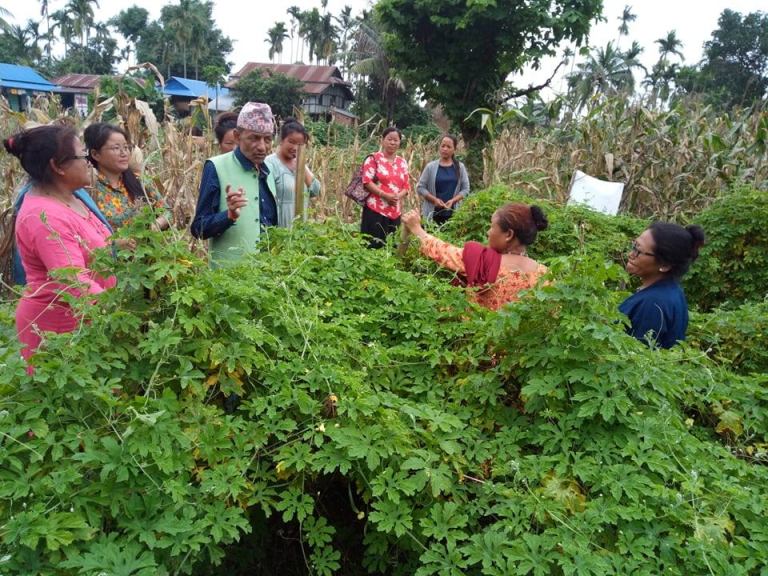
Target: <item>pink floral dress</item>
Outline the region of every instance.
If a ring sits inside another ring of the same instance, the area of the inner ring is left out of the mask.
[[[387,160],[383,153],[379,151],[365,159],[363,165],[362,180],[363,184],[375,182],[383,191],[394,194],[410,189],[410,180],[407,161],[398,155],[391,161]],[[367,207],[372,210],[393,220],[399,218],[401,214],[402,200],[393,206],[375,194],[370,194],[366,201]]]

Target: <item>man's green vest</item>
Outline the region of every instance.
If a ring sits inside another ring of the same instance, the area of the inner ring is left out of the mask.
[[[259,181],[259,170],[246,170],[232,151],[227,153],[210,158],[216,169],[220,187],[220,209],[226,210],[227,203],[226,196],[226,190],[229,185],[232,190],[243,189],[249,204],[240,209],[240,214],[236,222],[222,234],[218,237],[209,239],[209,259],[213,267],[227,262],[239,261],[245,254],[257,251],[257,246],[260,236]],[[267,178],[267,185],[274,198],[276,188],[273,175],[269,174]]]

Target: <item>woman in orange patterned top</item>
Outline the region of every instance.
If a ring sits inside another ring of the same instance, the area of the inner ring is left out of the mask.
[[[413,235],[421,241],[421,252],[442,266],[458,273],[461,286],[476,288],[471,295],[477,303],[492,310],[497,310],[505,304],[516,301],[521,290],[532,288],[548,269],[526,255],[527,247],[535,241],[538,231],[546,229],[549,224],[541,208],[518,203],[511,203],[500,208],[493,214],[488,234],[488,247],[476,242],[467,242],[463,248],[456,247],[429,234],[422,228],[418,211],[410,211],[402,217],[403,223]]]
[[[128,134],[120,127],[106,123],[93,123],[84,130],[84,139],[88,152],[88,160],[97,169],[96,181],[89,191],[92,197],[113,228],[117,229],[136,215],[146,203],[162,212],[165,206],[162,197],[149,187],[145,188],[129,167],[132,148],[129,143]],[[153,224],[153,228],[163,230],[169,227],[170,223],[166,215],[160,213]]]

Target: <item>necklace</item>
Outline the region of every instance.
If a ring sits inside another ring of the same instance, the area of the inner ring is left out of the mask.
[[[83,217],[87,217],[89,212],[87,209],[83,210],[83,204],[74,196],[64,199],[57,195],[52,195],[51,193],[50,197],[59,202],[63,204]]]
[[[507,251],[506,254],[513,255],[523,256],[527,256],[527,252],[525,248],[524,248],[520,251]]]

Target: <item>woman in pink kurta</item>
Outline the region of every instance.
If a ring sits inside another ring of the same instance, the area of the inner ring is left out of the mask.
[[[497,310],[507,303],[516,301],[520,291],[534,287],[542,276],[546,274],[547,268],[526,255],[526,248],[535,241],[538,231],[545,229],[548,223],[540,207],[514,203],[502,207],[493,215],[488,235],[488,247],[476,242],[467,242],[462,249],[427,233],[421,226],[418,211],[411,211],[403,216],[403,223],[421,242],[421,252],[444,267],[456,272],[462,285],[476,288],[469,294],[477,303],[492,310]]]
[[[27,277],[27,286],[16,310],[16,327],[19,340],[24,346],[22,353],[27,360],[40,345],[45,332],[65,333],[76,329],[80,320],[61,296],[65,292],[76,296],[99,293],[115,284],[115,278],[100,278],[88,269],[93,250],[107,246],[110,230],[72,193],[89,182],[89,171],[84,150],[73,129],[62,126],[44,126],[21,133],[4,141],[6,150],[18,157],[33,183],[15,220],[15,238]],[[75,271],[77,279],[67,283],[52,278],[52,271],[68,267]]]

